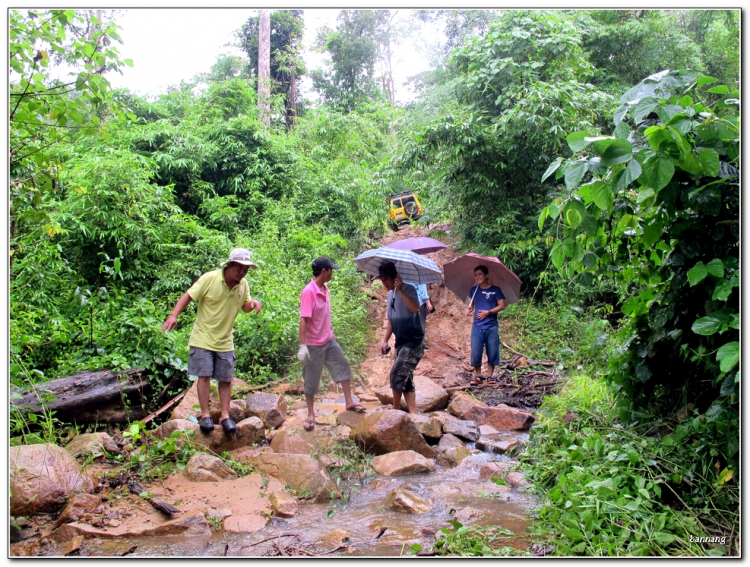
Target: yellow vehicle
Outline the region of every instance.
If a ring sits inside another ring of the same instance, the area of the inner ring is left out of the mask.
[[[388,197],[388,201],[390,209],[389,213],[392,223],[397,226],[408,223],[412,220],[417,220],[423,213],[423,209],[416,195],[411,191],[405,191],[399,193],[393,194]]]

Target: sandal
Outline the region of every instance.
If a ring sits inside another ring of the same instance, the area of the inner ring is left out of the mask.
[[[223,427],[225,433],[230,434],[234,433],[236,430],[236,424],[231,418],[227,417],[219,420],[219,424]]]
[[[214,428],[213,420],[209,417],[202,417],[199,421],[199,425],[201,430],[205,433],[210,433]]]
[[[303,429],[307,431],[313,431],[315,427],[315,421],[312,419],[305,419],[303,423]]]
[[[477,386],[483,383],[484,381],[481,377],[474,380],[470,381],[470,386]]]
[[[353,405],[346,408],[346,411],[352,411],[360,414],[365,413],[366,410],[358,403],[353,404]]]

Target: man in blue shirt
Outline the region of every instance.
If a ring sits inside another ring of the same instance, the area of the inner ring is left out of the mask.
[[[500,288],[489,283],[489,269],[483,265],[479,265],[474,271],[476,285],[470,289],[468,298],[469,304],[466,310],[466,316],[471,315],[473,309],[474,315],[471,337],[471,364],[474,369],[476,379],[469,384],[476,385],[482,382],[481,366],[483,353],[486,346],[489,378],[492,379],[494,369],[499,363],[499,339],[497,314],[505,308],[505,298]]]

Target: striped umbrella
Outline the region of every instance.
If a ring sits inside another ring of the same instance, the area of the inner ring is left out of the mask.
[[[371,275],[377,276],[380,265],[386,262],[392,262],[396,265],[396,269],[403,280],[419,284],[425,283],[438,283],[442,281],[442,272],[434,261],[409,251],[386,247],[368,250],[353,259],[359,270]]]

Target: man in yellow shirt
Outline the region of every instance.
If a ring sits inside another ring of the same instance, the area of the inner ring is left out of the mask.
[[[176,327],[179,314],[194,300],[198,302],[197,317],[189,341],[189,351],[188,373],[192,376],[198,376],[197,391],[201,408],[200,429],[209,433],[214,427],[209,411],[210,378],[217,379],[221,408],[220,423],[227,434],[236,431],[236,425],[228,414],[231,398],[231,385],[234,367],[233,323],[240,310],[246,313],[253,311],[260,314],[261,304],[250,297],[248,284],[245,278],[249,268],[257,269],[257,265],[252,262],[250,252],[242,248],[232,249],[227,261],[222,264],[223,268],[203,274],[178,301],[162,327],[162,331],[170,331]]]

